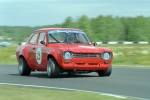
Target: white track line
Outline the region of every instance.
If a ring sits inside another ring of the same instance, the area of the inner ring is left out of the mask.
[[[75,89],[66,88],[52,87],[45,86],[31,85],[19,84],[5,83],[0,83],[0,85],[5,85],[14,86],[18,86],[29,87],[42,88],[51,89],[64,90],[72,91],[83,92],[95,93],[103,95],[110,96],[118,98],[131,98],[141,100],[150,100],[150,99],[141,98],[128,96],[119,95],[107,93],[100,92],[90,91]]]

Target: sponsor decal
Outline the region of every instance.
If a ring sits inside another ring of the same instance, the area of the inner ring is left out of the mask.
[[[53,31],[49,31],[48,34],[59,33],[73,33],[86,34],[82,31],[78,30],[51,30]]]
[[[96,47],[88,46],[80,46],[78,47],[85,48],[94,48]]]

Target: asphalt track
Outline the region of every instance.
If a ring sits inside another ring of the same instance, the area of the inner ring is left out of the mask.
[[[150,100],[150,69],[134,68],[113,68],[113,71],[111,76],[109,77],[98,77],[97,73],[83,74],[74,75],[62,74],[61,75],[59,78],[47,78],[47,76],[46,72],[32,72],[30,76],[20,76],[18,73],[17,65],[0,65],[0,83],[7,83],[20,84],[33,85],[44,86],[55,87],[66,88],[83,90],[99,92],[115,94],[120,95],[128,96],[133,97],[144,98]]]

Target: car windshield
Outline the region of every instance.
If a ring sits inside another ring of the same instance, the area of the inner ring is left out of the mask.
[[[49,31],[48,34],[48,39],[49,43],[83,43],[87,44],[91,43],[87,36],[83,31],[77,30],[51,30],[53,31]]]

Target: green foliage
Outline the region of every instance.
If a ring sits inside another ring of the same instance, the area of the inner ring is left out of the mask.
[[[75,27],[75,25],[72,18],[71,17],[67,17],[64,23],[63,22],[61,26],[64,28],[70,28]]]
[[[86,32],[91,39],[91,40],[96,41],[101,41],[105,42],[112,41],[150,41],[150,17],[137,16],[137,17],[117,17],[99,15],[98,17],[89,19],[86,15],[83,15],[83,16],[76,18],[76,20],[71,17],[67,17],[63,23],[62,24],[48,25],[35,27],[31,27],[25,26],[26,27],[17,26],[11,27],[13,26],[0,26],[0,36],[4,36],[7,38],[12,38],[12,41],[17,42],[21,42],[26,41],[26,40],[34,30],[41,28],[52,28],[56,27],[73,28],[77,28],[82,30]],[[7,40],[2,40],[5,41]],[[1,39],[0,41],[2,41]]]

